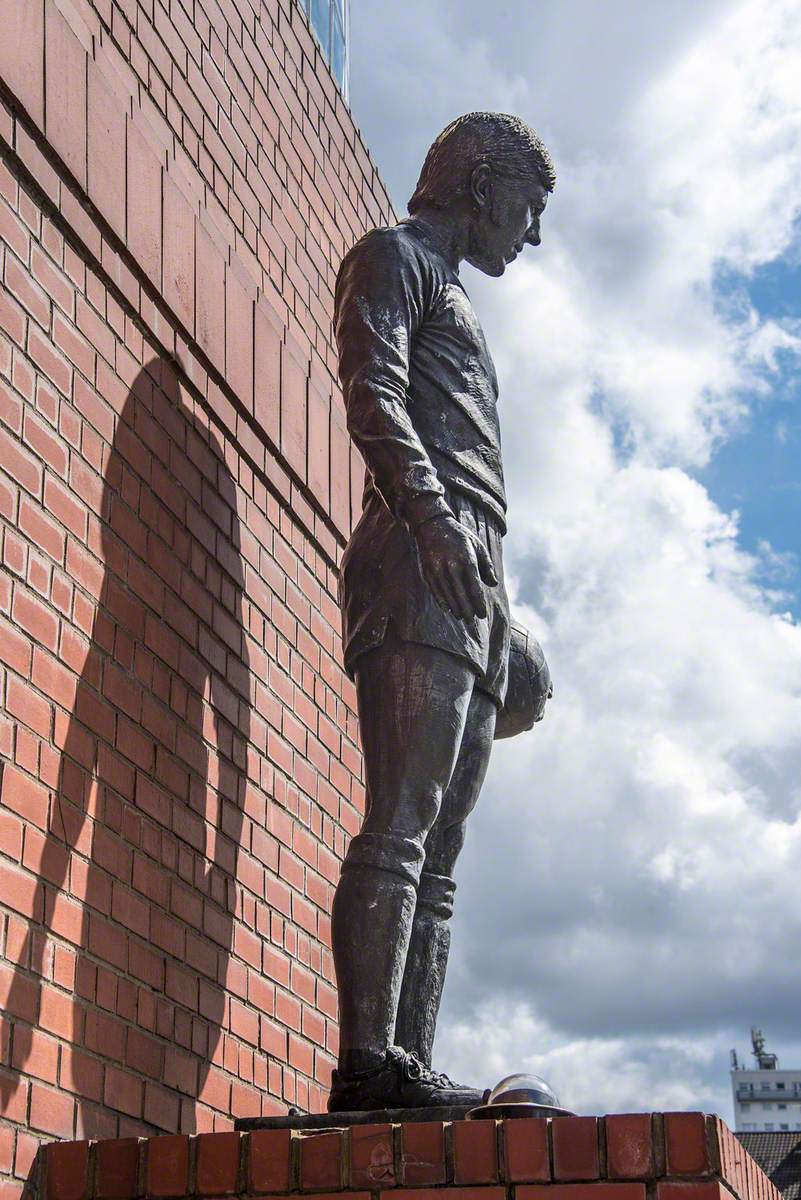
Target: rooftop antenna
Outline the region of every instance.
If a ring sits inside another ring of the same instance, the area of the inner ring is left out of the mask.
[[[736,1049],[731,1049],[730,1054],[731,1071],[738,1071],[740,1067]]]
[[[778,1067],[778,1058],[776,1054],[770,1053],[765,1051],[765,1039],[760,1029],[753,1027],[751,1029],[751,1037],[754,1057],[756,1058],[759,1069],[766,1070],[776,1070]]]

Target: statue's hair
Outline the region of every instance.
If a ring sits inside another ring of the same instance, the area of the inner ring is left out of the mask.
[[[457,196],[465,194],[472,171],[481,163],[487,163],[497,174],[516,179],[534,178],[549,192],[553,191],[556,180],[555,168],[550,154],[540,137],[521,118],[505,114],[486,112],[472,112],[457,118],[442,131],[428,151],[415,191],[408,204],[408,212],[413,213],[425,205],[441,208],[447,207]]]

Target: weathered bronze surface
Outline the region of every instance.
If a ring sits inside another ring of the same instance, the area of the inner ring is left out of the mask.
[[[458,275],[463,260],[491,276],[500,276],[526,245],[539,246],[541,216],[556,179],[551,159],[539,137],[517,117],[473,112],[450,124],[430,148],[406,218],[393,228],[372,230],[353,247],[342,263],[336,287],[335,327],[349,432],[367,464],[363,511],[343,558],[340,583],[345,664],[356,684],[367,787],[367,815],[347,854],[333,906],[333,950],[339,991],[341,1051],[330,1100],[330,1110],[481,1104],[484,1091],[455,1084],[430,1070],[432,1045],[448,957],[456,859],[463,844],[467,817],[477,802],[494,738],[521,732],[541,717],[551,681],[539,645],[524,630],[513,639],[501,557],[507,507],[497,409],[498,381],[479,320]]]
[[[237,1118],[233,1124],[237,1132],[250,1132],[261,1129],[287,1128],[301,1130],[337,1129],[354,1125],[399,1124],[435,1121],[449,1122],[466,1120],[472,1109],[464,1105],[456,1107],[433,1107],[388,1109],[384,1108],[374,1110],[334,1112],[323,1114],[303,1114],[298,1110],[292,1110],[284,1116]]]

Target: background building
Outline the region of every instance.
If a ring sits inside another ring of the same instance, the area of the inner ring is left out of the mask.
[[[740,1132],[737,1136],[741,1144],[783,1196],[785,1200],[798,1200],[801,1195],[801,1132]]]
[[[348,94],[349,48],[349,0],[301,0],[302,7],[308,12],[312,29],[319,41],[333,75],[346,98]]]
[[[765,1050],[765,1043],[761,1031],[752,1028],[752,1052],[756,1062],[755,1068],[750,1069],[740,1065],[736,1052],[732,1050],[732,1064],[731,1075],[735,1130],[739,1132],[778,1132],[801,1131],[801,1068],[793,1070],[780,1069],[777,1056]]]
[[[0,1178],[4,1198],[25,1178],[39,1139],[123,1136],[229,1127],[232,1117],[323,1106],[337,1047],[336,1001],[329,935],[330,902],[343,854],[365,805],[352,686],[341,671],[337,564],[360,505],[363,467],[350,445],[336,382],[331,323],[333,281],[343,253],[365,229],[391,220],[390,201],[345,102],[347,12],[339,0],[311,1],[311,14],[293,0],[4,0],[0,60],[0,761]]]

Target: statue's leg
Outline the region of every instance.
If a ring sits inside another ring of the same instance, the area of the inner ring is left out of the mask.
[[[367,813],[361,832],[351,842],[334,899],[332,915],[332,941],[339,996],[340,1028],[340,1071],[347,1076],[369,1069],[383,1059],[395,1033],[398,998],[403,976],[427,834],[434,823],[454,769],[473,690],[475,674],[466,662],[441,650],[388,637],[381,646],[366,653],[357,664],[356,682],[367,791]]]
[[[395,1041],[430,1066],[437,1017],[444,983],[450,945],[450,922],[455,888],[453,870],[464,841],[466,820],[476,803],[486,772],[492,746],[497,707],[487,693],[476,689],[471,700],[457,763],[437,817],[426,842],[426,855],[421,876],[400,997],[395,1035]]]

